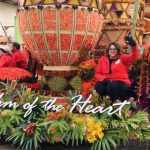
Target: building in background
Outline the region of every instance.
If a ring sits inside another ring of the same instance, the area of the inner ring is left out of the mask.
[[[9,0],[7,4],[7,0],[6,2],[1,2],[0,0],[0,24],[1,22],[0,29],[0,34],[1,36],[5,36],[4,30],[11,41],[16,41],[17,38],[16,33],[16,15],[17,5],[14,5],[17,3],[13,0]],[[2,27],[3,25],[3,29]]]

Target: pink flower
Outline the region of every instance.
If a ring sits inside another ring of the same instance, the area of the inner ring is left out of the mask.
[[[71,124],[70,127],[71,129],[75,129],[75,124]]]
[[[106,95],[106,99],[109,100],[110,100],[110,96]]]

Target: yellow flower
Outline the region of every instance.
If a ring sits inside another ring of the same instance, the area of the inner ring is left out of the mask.
[[[103,129],[107,129],[108,127],[106,123],[104,122],[102,122],[102,125],[101,125]]]
[[[96,135],[100,138],[98,139],[102,139],[104,137],[104,133],[102,132],[100,133],[99,133]]]
[[[86,138],[87,139],[89,143],[93,143],[97,140],[95,136],[89,135],[87,135]]]
[[[95,119],[91,117],[87,117],[85,124],[86,126],[86,131],[85,135],[87,140],[88,140],[89,143],[92,143],[99,139],[102,139],[104,135],[103,131],[104,127],[102,122],[98,121]]]
[[[17,81],[16,80],[12,80],[10,86],[10,90],[11,90],[15,89],[17,85]]]
[[[28,88],[25,93],[24,96],[28,97],[31,93],[31,88]]]

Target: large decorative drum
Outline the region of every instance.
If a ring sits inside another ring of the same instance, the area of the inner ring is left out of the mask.
[[[110,43],[110,42],[114,41],[118,43],[123,47],[126,47],[126,43],[124,41],[124,37],[129,33],[127,32],[131,31],[132,25],[132,19],[133,15],[134,7],[135,0],[105,0],[103,1],[104,7],[104,19],[105,17],[104,27],[99,39],[98,44],[102,49],[106,49]],[[139,0],[140,2],[140,6],[137,17],[137,22],[136,27],[135,38],[138,43],[142,44],[142,37],[144,30],[144,20],[143,22],[144,14],[144,8],[145,4],[144,0]]]
[[[17,16],[19,21],[19,27],[24,42],[29,48],[34,57],[39,60],[39,62],[46,66],[44,69],[44,74],[47,76],[43,78],[44,83],[47,83],[50,90],[61,91],[67,87],[67,83],[73,80],[72,76],[77,70],[76,66],[81,62],[86,55],[88,51],[92,49],[96,44],[98,40],[102,27],[103,23],[103,17],[101,13],[101,0],[19,0],[19,8]],[[56,80],[60,85],[62,82],[61,88],[56,88],[54,84]]]

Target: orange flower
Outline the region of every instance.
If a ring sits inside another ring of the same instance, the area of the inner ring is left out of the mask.
[[[53,127],[50,129],[50,133],[54,133],[56,130],[57,129]]]
[[[54,140],[56,143],[60,142],[61,137],[60,136],[56,136]]]
[[[2,111],[1,114],[2,118],[6,118],[8,115],[9,114],[5,111]]]
[[[82,95],[85,95],[90,94],[91,90],[94,86],[95,85],[95,81],[91,80],[89,81],[82,81]]]

